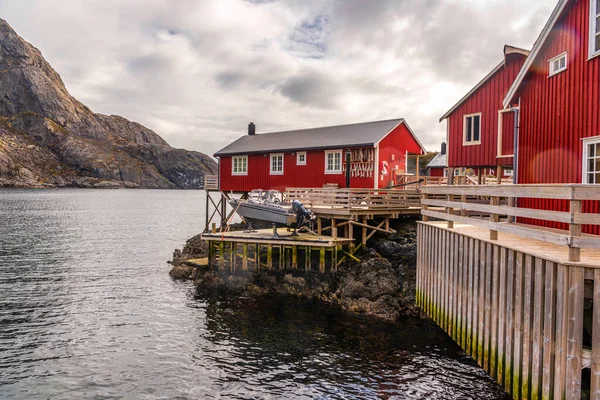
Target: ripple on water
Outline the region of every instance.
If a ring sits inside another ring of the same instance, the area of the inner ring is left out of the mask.
[[[170,280],[165,261],[171,258],[172,251],[201,229],[205,199],[203,192],[129,190],[104,191],[84,190],[0,190],[0,369],[0,397],[29,399],[116,398],[346,399],[363,398],[390,398],[401,399],[508,398],[495,384],[439,330],[410,319],[399,326],[344,313],[322,305],[282,298],[236,299],[199,296],[191,285]]]

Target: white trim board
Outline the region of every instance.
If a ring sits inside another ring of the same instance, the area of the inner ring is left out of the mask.
[[[568,4],[570,0],[560,0],[535,43],[532,50],[508,92],[503,101],[503,106],[505,109],[509,108],[511,102],[529,70],[540,52],[542,47],[561,15],[565,8]]]

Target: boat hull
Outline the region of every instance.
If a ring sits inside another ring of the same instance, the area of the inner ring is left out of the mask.
[[[237,211],[239,215],[247,219],[254,220],[259,220],[266,221],[278,224],[290,226],[296,223],[296,214],[292,211],[290,207],[281,206],[248,202],[236,200],[231,200],[230,203]]]

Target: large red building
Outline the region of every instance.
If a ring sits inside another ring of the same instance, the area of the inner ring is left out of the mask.
[[[508,92],[503,102],[505,108],[520,104],[520,129],[518,134],[516,175],[518,183],[575,183],[600,184],[600,0],[560,0],[520,72]],[[569,206],[565,202],[521,200],[520,206],[540,208],[565,209]],[[600,212],[597,202],[585,202],[584,212]],[[550,224],[554,227],[567,228],[556,224]]]
[[[384,188],[394,182],[392,176],[407,171],[407,154],[425,154],[425,149],[404,119],[390,120],[317,128],[260,134],[256,134],[254,124],[249,125],[248,134],[240,138],[214,154],[219,160],[219,189],[223,191],[246,192],[255,189],[270,189],[283,190],[288,187],[321,187],[326,184],[335,184],[342,188],[346,186],[346,152],[350,152],[350,187],[355,188]]]
[[[513,165],[514,129],[515,113],[511,110],[505,110],[502,101],[528,56],[529,51],[510,46],[504,46],[504,59],[456,104],[440,118],[440,122],[447,119],[447,166],[452,169],[457,168],[473,168],[477,171],[488,168],[495,169],[498,165],[511,169]]]

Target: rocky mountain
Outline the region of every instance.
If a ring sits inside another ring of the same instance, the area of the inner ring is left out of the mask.
[[[202,153],[173,148],[155,132],[139,124],[118,116],[97,114],[69,94],[59,75],[42,56],[41,52],[20,37],[4,20],[0,19],[0,186],[27,187],[49,186],[54,187],[125,187],[194,189],[201,185],[204,175],[217,174],[217,164],[213,159]]]

